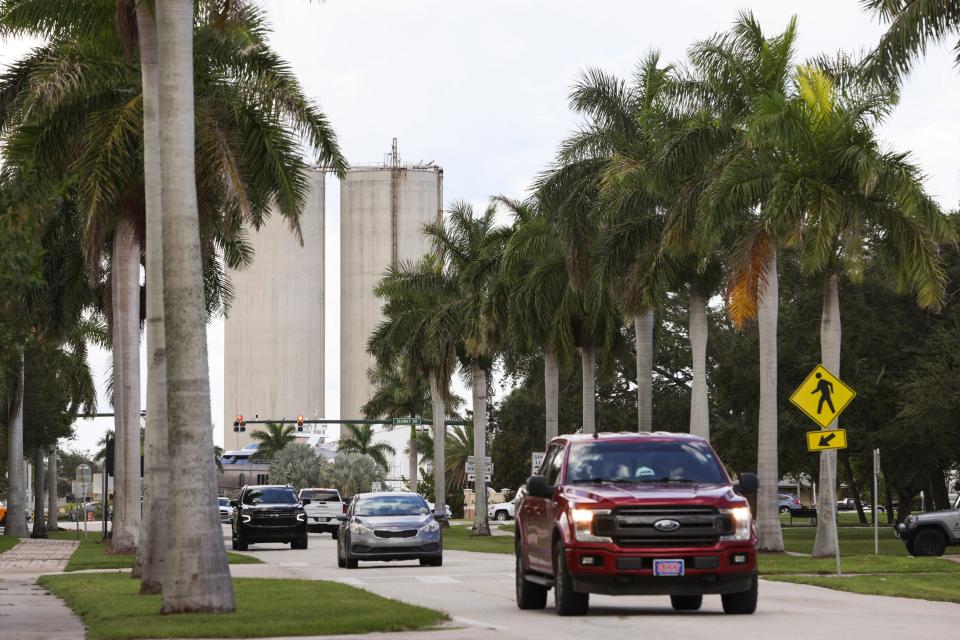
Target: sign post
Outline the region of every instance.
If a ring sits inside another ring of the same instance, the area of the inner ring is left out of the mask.
[[[856,395],[855,391],[819,363],[810,373],[790,397],[790,401],[821,427],[821,431],[807,432],[807,445],[809,451],[826,451],[846,448],[846,431],[842,429],[830,429],[830,425],[835,425],[838,418]],[[838,513],[834,504],[834,524],[836,573],[841,576],[841,563],[839,546]],[[835,497],[837,485],[836,477],[830,477],[825,480],[832,488]],[[832,476],[836,475],[835,464]]]
[[[878,507],[878,478],[880,449],[873,449],[873,501],[872,510],[874,526],[875,555],[879,555],[879,530]]]
[[[84,535],[84,539],[88,538],[87,498],[87,488],[92,480],[92,469],[89,465],[84,463],[78,466],[76,470],[76,479],[81,485],[81,500],[83,507]],[[79,525],[78,523],[77,533],[79,539]]]

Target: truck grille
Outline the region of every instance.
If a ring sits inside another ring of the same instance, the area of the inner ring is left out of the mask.
[[[295,513],[291,512],[281,511],[271,512],[273,511],[265,511],[263,512],[256,512],[252,514],[252,522],[256,524],[273,526],[292,525],[296,523]]]
[[[720,513],[715,507],[664,506],[635,506],[618,508],[610,515],[598,517],[594,524],[595,535],[611,537],[618,546],[629,548],[699,547],[714,546],[722,535],[733,532],[733,523],[729,516]],[[662,521],[674,521],[678,526],[671,530],[667,526],[659,529],[654,525]]]

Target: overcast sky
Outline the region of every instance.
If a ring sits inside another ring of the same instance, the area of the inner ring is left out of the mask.
[[[798,61],[822,52],[856,51],[873,46],[884,29],[853,0],[734,2],[722,0],[655,2],[600,0],[486,0],[482,2],[411,0],[277,0],[264,3],[274,29],[273,46],[291,65],[309,95],[319,101],[338,134],[346,158],[354,164],[381,162],[395,136],[405,161],[432,160],[444,168],[445,200],[460,198],[480,204],[494,193],[521,197],[532,178],[549,162],[559,140],[578,123],[567,107],[568,90],[580,71],[592,65],[626,77],[638,59],[651,49],[660,49],[664,61],[681,61],[691,43],[728,27],[741,9],[752,8],[768,34],[780,32],[794,12],[799,19]],[[948,46],[934,47],[905,85],[900,105],[881,130],[882,138],[898,149],[911,151],[928,176],[927,189],[945,208],[955,209],[960,198],[960,72],[954,68]],[[326,348],[326,415],[336,418],[339,408],[339,246],[339,189],[334,180],[327,183]],[[208,330],[215,441],[222,443],[223,395],[223,322],[217,320]],[[110,421],[80,424],[74,447],[91,448]],[[23,53],[24,43],[6,42],[0,55],[0,65]],[[96,353],[94,363],[101,383],[109,356]]]

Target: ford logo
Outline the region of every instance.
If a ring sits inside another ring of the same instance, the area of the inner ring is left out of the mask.
[[[681,527],[680,523],[678,521],[669,519],[663,519],[655,522],[653,526],[657,530],[663,532],[670,532],[675,531]]]

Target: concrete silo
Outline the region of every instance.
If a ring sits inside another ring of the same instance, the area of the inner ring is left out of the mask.
[[[361,408],[373,392],[367,374],[374,362],[366,351],[369,336],[382,318],[382,301],[374,295],[373,289],[391,264],[419,259],[429,250],[429,243],[422,233],[422,226],[442,218],[442,169],[432,164],[404,165],[398,159],[395,139],[393,149],[384,165],[351,167],[341,185],[341,228],[340,387],[340,419],[362,418]]]
[[[246,270],[229,272],[235,291],[235,297],[225,322],[224,391],[224,447],[226,451],[239,449],[251,441],[249,434],[263,425],[248,425],[245,432],[234,432],[234,417],[240,413],[246,420],[279,418],[294,419],[300,414],[310,419],[324,417],[324,172],[309,170],[310,193],[300,219],[303,238],[303,246],[277,211],[250,238],[255,251],[254,263]]]

